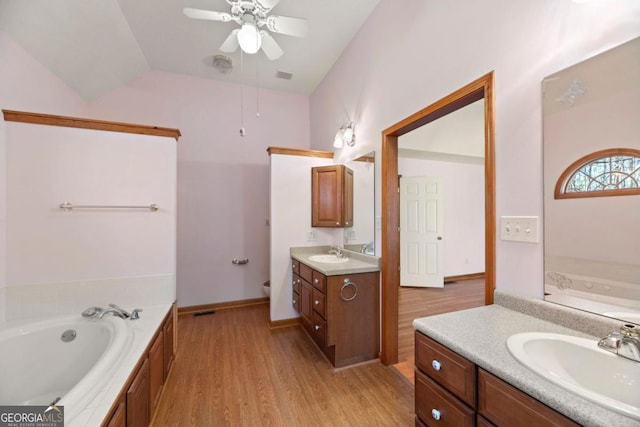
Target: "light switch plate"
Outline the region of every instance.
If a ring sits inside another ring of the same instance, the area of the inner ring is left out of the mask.
[[[511,241],[531,243],[538,243],[538,216],[501,216],[501,240],[506,241]]]

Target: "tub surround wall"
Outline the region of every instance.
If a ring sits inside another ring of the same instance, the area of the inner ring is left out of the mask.
[[[175,300],[176,228],[176,142],[175,138],[15,122],[6,122],[6,134],[6,263],[4,295],[6,308],[4,318],[9,321],[46,316],[79,313],[87,307],[115,303],[128,309],[151,304],[170,304]],[[159,210],[139,209],[74,209],[66,212],[57,206],[68,201],[77,205],[130,206],[157,204]]]
[[[517,295],[496,290],[494,297],[495,304],[473,309],[416,319],[413,324],[416,329],[466,358],[475,364],[509,383],[584,426],[638,426],[637,421],[589,402],[547,381],[519,363],[509,352],[506,346],[506,339],[513,334],[523,332],[549,332],[598,339],[620,328],[622,322],[535,299],[523,298]]]
[[[114,303],[129,311],[133,309],[145,306],[171,303],[176,297],[175,274],[162,275],[112,278],[81,281],[15,286],[9,286],[4,289],[6,297],[6,321],[10,321],[73,314],[79,314],[87,308],[92,306],[107,307],[109,303]]]

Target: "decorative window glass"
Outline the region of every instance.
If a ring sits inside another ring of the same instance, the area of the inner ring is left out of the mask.
[[[569,198],[614,196],[640,194],[640,150],[619,148],[604,150],[592,153],[579,159],[567,168],[560,177],[556,185],[554,194],[556,199]]]

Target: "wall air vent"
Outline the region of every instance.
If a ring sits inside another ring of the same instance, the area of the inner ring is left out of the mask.
[[[280,79],[291,80],[293,76],[293,74],[291,73],[281,71],[277,71],[276,76],[276,77]]]

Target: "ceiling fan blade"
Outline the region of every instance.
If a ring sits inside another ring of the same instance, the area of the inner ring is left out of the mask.
[[[273,38],[267,31],[261,30],[260,34],[262,38],[262,49],[269,60],[275,60],[281,57],[284,52],[278,44]]]
[[[267,12],[274,8],[280,1],[281,0],[255,0],[255,3],[257,7],[263,9],[265,13],[266,12]]]
[[[234,52],[238,49],[239,45],[238,38],[237,40],[237,35],[240,29],[234,29],[225,40],[219,49],[220,51],[230,53]]]
[[[288,35],[299,37],[306,37],[308,30],[308,23],[306,19],[273,15],[267,17],[265,22],[269,30],[273,32]]]
[[[229,13],[212,11],[199,9],[189,8],[183,8],[183,14],[190,18],[216,21],[225,22],[229,22],[233,20],[232,16]]]

